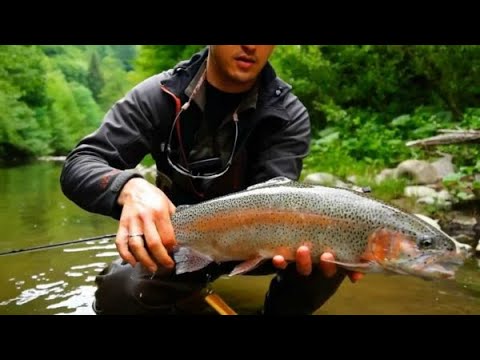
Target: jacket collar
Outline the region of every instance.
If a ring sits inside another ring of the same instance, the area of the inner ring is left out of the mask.
[[[251,90],[247,94],[245,98],[240,103],[238,111],[240,112],[249,109],[255,109],[256,107],[258,96],[258,81]],[[195,88],[204,75],[206,70],[206,59],[205,59],[198,70],[193,78],[188,85],[184,92],[187,97],[191,97]],[[206,87],[204,82],[203,82],[192,100],[199,106],[202,111],[204,111],[206,100]]]

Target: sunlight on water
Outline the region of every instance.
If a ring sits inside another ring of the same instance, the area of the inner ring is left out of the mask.
[[[65,311],[56,313],[60,315],[65,314],[92,314],[93,312],[91,308],[92,300],[96,287],[94,286],[80,286],[80,287],[68,293],[59,296],[60,299],[66,299],[57,303],[47,306],[47,309],[61,309],[72,310],[65,313]],[[51,300],[50,298],[45,300]]]
[[[95,250],[113,249],[117,249],[116,248],[114,244],[111,245],[95,246],[77,247],[79,248],[69,249],[64,249],[65,252],[77,252]]]

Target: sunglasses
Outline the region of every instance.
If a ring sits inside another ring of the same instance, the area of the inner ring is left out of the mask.
[[[174,132],[176,130],[179,141],[180,152],[184,163],[188,163],[181,141],[180,116],[190,105],[190,101],[182,106],[180,111],[177,114],[171,127],[167,145],[166,148],[166,154],[167,160],[171,167],[181,174],[194,179],[215,179],[227,173],[231,166],[236,148],[238,136],[238,121],[237,108],[232,116],[235,127],[235,135],[230,155],[226,164],[222,169],[221,165],[222,163],[221,158],[215,157],[201,160],[189,163],[187,168],[172,159],[172,140]]]

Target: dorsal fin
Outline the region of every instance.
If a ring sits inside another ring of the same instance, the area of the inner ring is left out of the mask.
[[[186,209],[190,207],[192,205],[184,204],[182,205],[180,205],[176,206],[176,207],[175,211],[178,212]]]
[[[257,184],[252,185],[248,187],[247,186],[247,190],[257,189],[260,188],[269,187],[273,185],[278,185],[288,183],[294,181],[284,176],[279,176]]]

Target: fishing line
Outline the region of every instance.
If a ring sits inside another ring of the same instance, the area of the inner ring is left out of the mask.
[[[53,244],[36,246],[25,248],[11,250],[4,252],[0,252],[0,256],[8,255],[13,254],[24,252],[28,252],[32,251],[48,249],[58,247],[87,242],[90,241],[103,239],[112,238],[116,237],[116,234],[107,234],[105,235],[92,237],[88,238],[62,242]]]

